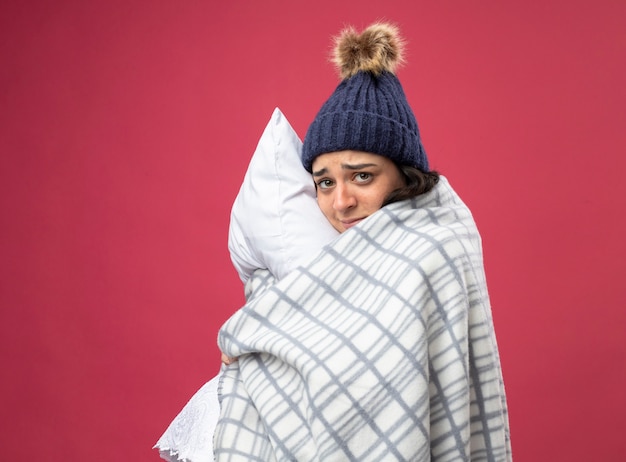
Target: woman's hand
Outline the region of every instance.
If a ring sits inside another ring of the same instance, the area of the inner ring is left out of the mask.
[[[238,361],[238,357],[230,357],[226,355],[223,353],[221,353],[221,360],[225,365],[229,365],[233,363]]]

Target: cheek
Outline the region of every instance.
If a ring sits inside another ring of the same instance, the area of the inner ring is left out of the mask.
[[[396,171],[394,175],[390,179],[390,186],[391,190],[395,190],[406,186],[406,181],[403,175],[400,171]]]
[[[402,188],[406,186],[406,182],[403,179],[403,178],[398,175],[395,177],[390,179],[387,185],[387,187],[383,195],[384,197],[382,198],[383,202],[387,197],[388,195],[394,191]]]
[[[376,191],[372,191],[372,193],[368,198],[368,203],[379,208],[380,208],[385,200],[391,192],[398,188],[396,185],[388,181],[387,183],[376,189]]]
[[[317,198],[317,203],[319,207],[322,212],[327,218],[329,217],[329,213],[332,208],[331,203],[328,197],[318,195]]]

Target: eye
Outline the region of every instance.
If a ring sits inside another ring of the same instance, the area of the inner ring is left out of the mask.
[[[370,173],[364,172],[360,172],[355,174],[353,178],[355,182],[360,183],[365,183],[372,179],[372,174]]]
[[[328,179],[323,179],[317,182],[317,187],[320,189],[328,189],[333,186],[333,181]]]

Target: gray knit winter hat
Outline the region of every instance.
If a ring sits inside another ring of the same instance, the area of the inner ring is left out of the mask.
[[[383,23],[375,23],[359,34],[352,28],[345,29],[335,40],[334,61],[339,70],[342,81],[322,107],[307,132],[303,145],[302,161],[306,170],[311,172],[313,160],[321,154],[345,150],[357,150],[382,155],[391,159],[398,164],[416,167],[425,172],[429,171],[427,156],[422,144],[416,119],[407,101],[402,87],[395,73],[395,69],[402,61],[403,43],[395,26]]]

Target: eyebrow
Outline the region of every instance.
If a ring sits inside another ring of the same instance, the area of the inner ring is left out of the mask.
[[[364,168],[372,167],[376,167],[378,165],[374,163],[363,163],[361,164],[341,164],[341,168],[344,170],[360,170]],[[312,172],[313,177],[314,176],[321,176],[327,173],[328,169],[324,167],[324,168],[321,169],[317,171]]]

